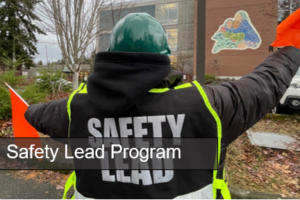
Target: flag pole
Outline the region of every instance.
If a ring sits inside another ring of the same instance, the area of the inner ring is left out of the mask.
[[[29,105],[17,92],[9,85],[5,82],[4,83],[5,85],[19,97],[28,107]]]

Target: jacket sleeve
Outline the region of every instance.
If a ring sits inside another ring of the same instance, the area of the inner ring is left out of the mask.
[[[38,131],[51,137],[56,138],[54,137],[61,138],[67,138],[68,136],[68,132],[69,120],[68,116],[67,107],[68,98],[63,99],[42,104],[34,104],[29,106],[25,114],[25,117],[28,122]]]
[[[203,86],[212,105],[218,114],[222,123],[223,139],[227,146],[266,115],[271,109],[275,107],[289,86],[300,65],[300,49],[293,47],[286,47],[269,56],[266,60],[259,65],[253,72],[246,75],[239,80],[222,84],[218,86]]]

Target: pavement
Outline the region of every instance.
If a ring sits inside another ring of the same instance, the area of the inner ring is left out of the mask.
[[[55,185],[51,185],[49,181],[43,181],[42,183],[38,182],[33,179],[25,179],[15,178],[14,174],[17,171],[9,170],[0,170],[0,199],[61,199],[63,194],[63,190],[61,189],[58,190]],[[280,195],[275,195],[245,190],[237,188],[229,187],[233,199],[277,199],[281,198]],[[68,198],[70,198],[72,191],[69,194]]]
[[[61,199],[63,194],[63,190],[58,190],[57,191],[56,186],[50,184],[50,182],[44,181],[42,184],[38,182],[31,179],[27,180],[23,179],[15,179],[12,174],[16,172],[14,171],[0,170],[0,199]]]
[[[286,150],[292,148],[300,152],[300,148],[297,140],[290,136],[285,134],[270,133],[264,132],[257,132],[247,131],[249,139],[250,139],[252,145],[269,148],[278,149],[282,149]]]
[[[281,195],[265,193],[254,191],[246,190],[238,188],[228,186],[231,194],[232,199],[297,199],[293,197],[281,197]]]

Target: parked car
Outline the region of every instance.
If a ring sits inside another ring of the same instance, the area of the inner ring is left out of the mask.
[[[270,112],[274,113],[272,114],[281,113],[288,110],[300,111],[300,68],[298,71],[292,80],[292,81],[289,88],[288,88],[286,92],[281,99],[278,105]]]

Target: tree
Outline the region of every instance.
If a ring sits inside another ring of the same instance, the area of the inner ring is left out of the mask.
[[[36,85],[40,90],[49,94],[51,94],[52,99],[53,98],[64,92],[71,92],[72,88],[72,84],[64,79],[64,75],[62,71],[54,67],[54,64],[51,64],[46,66],[48,67],[39,71],[40,75],[38,81],[37,79]]]
[[[106,21],[111,21],[112,25],[115,26],[118,21],[126,15],[130,13],[132,11],[129,9],[128,8],[136,1],[132,0],[131,1],[125,0],[107,0],[109,5],[109,9],[108,9],[110,13],[105,20]]]
[[[182,53],[178,53],[176,60],[176,64],[177,68],[176,70],[181,72],[184,73],[186,65],[187,66],[192,66],[193,64],[193,59],[192,61],[193,55],[194,54]]]
[[[224,67],[222,63],[221,64],[221,59],[218,55],[214,55],[211,59],[208,64],[208,67],[210,67],[214,70],[215,74],[215,77],[219,76],[218,75],[218,70]]]
[[[65,64],[73,74],[73,88],[74,90],[78,88],[78,84],[79,72],[81,71],[81,67],[85,59],[86,52],[90,46],[100,34],[101,30],[97,28],[100,23],[100,10],[109,8],[114,3],[125,2],[125,0],[49,0],[43,0],[39,5],[39,14],[45,19],[42,24],[43,28],[47,31],[56,35],[58,44],[62,53],[62,57]]]
[[[42,60],[38,61],[37,65],[38,64],[39,65],[43,65],[43,63]]]
[[[45,0],[40,3],[39,10],[39,14],[45,19],[42,25],[45,30],[56,35],[58,44],[62,53],[62,57],[66,65],[73,74],[73,90],[77,89],[79,81],[78,78],[87,48],[91,45],[99,35],[97,28],[99,21],[99,14],[98,10],[103,7],[106,0],[63,0],[65,1],[57,0]]]
[[[18,67],[31,61],[27,58],[26,57],[24,58],[21,57],[15,60],[11,59],[11,58],[4,54],[1,58],[0,56],[0,62],[4,63],[6,66],[10,67],[10,68],[15,70]]]
[[[264,15],[269,17],[272,18],[278,18],[282,20],[283,20],[286,18],[299,8],[300,8],[300,0],[269,0],[268,4],[261,9],[261,11]]]
[[[85,64],[89,64],[90,66],[90,70],[91,74],[93,71],[93,67],[95,62],[95,58],[97,53],[96,48],[96,43],[94,43],[90,45],[86,52],[85,61],[84,60]]]
[[[36,44],[37,40],[35,34],[35,33],[42,34],[46,34],[34,23],[41,19],[34,13],[35,7],[39,2],[36,0],[0,0],[0,38],[0,55],[4,54],[13,59],[15,58],[14,53],[19,56],[23,58],[31,59],[37,53]]]

